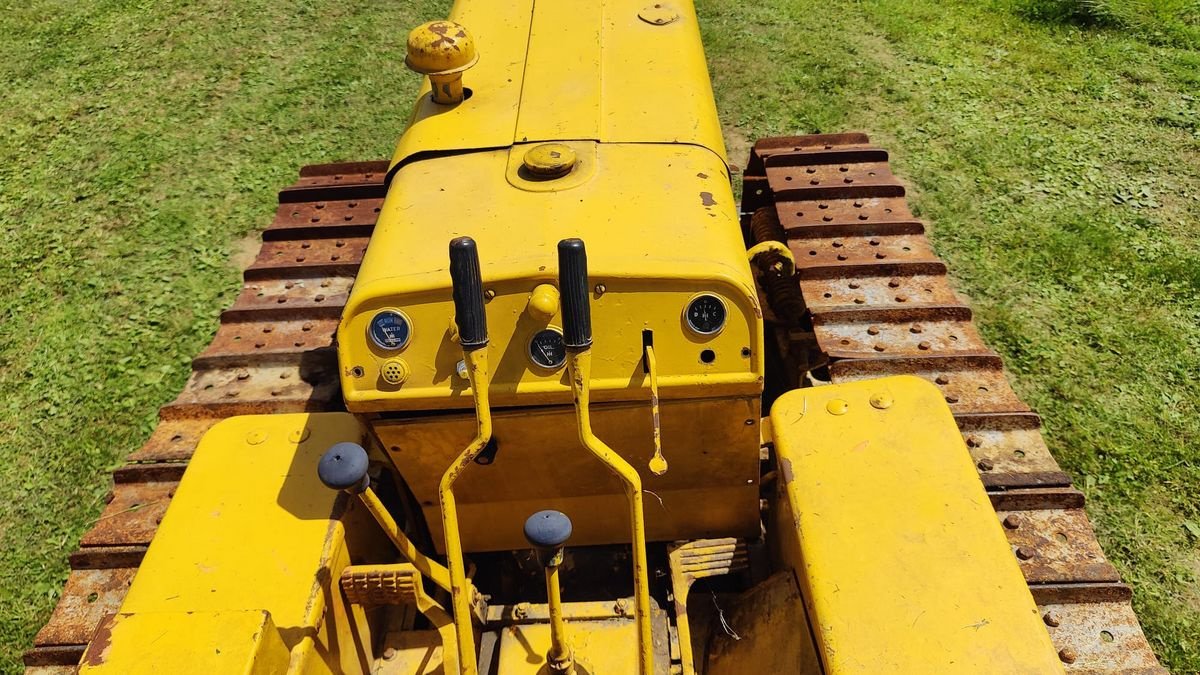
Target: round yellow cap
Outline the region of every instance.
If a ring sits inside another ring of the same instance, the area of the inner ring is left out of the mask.
[[[442,20],[425,23],[412,30],[409,35],[407,45],[406,65],[414,71],[428,75],[445,74],[459,72],[472,66],[479,59],[474,41],[464,26],[451,21]]]
[[[573,149],[563,143],[547,143],[534,146],[526,152],[523,159],[524,167],[527,171],[537,177],[544,178],[557,178],[565,175],[571,171],[576,162],[576,154]]]

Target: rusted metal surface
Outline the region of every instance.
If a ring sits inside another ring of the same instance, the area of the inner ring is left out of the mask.
[[[202,436],[217,421],[213,419],[188,419],[171,419],[160,421],[150,438],[143,446],[128,457],[130,462],[178,462],[190,459],[192,452]]]
[[[81,539],[80,546],[94,546],[148,545],[177,487],[178,482],[114,482],[111,499],[93,526]]]
[[[56,607],[49,622],[40,630],[35,639],[35,643],[40,646],[80,645],[86,644],[95,628],[106,615],[116,612],[133,578],[136,568],[126,568],[73,570],[70,574],[63,592],[62,599]]]
[[[1027,581],[1032,584],[1044,583],[1119,582],[1118,572],[1105,557],[1083,509],[1072,509],[1047,509],[997,512]]]
[[[160,409],[160,423],[145,444],[128,458],[130,463],[114,471],[114,486],[106,507],[70,558],[72,570],[57,607],[24,658],[28,675],[72,672],[100,624],[118,608],[197,445],[204,433],[220,420],[231,415],[342,410],[333,342],[339,317],[382,204],[387,162],[304,167],[296,184],[280,192],[280,204],[272,224],[263,233],[264,244],[244,277],[246,281],[233,306],[221,314],[221,323],[213,342],[194,360],[192,376],[176,400]]]
[[[786,243],[796,260],[795,284],[805,304],[799,317],[776,328],[783,358],[792,370],[813,370],[813,381],[845,382],[905,374],[920,376],[938,385],[949,405],[1036,600],[1063,616],[1062,624],[1049,630],[1070,672],[1161,672],[1131,609],[1129,591],[1103,553],[1083,509],[1083,498],[1053,459],[1040,432],[1040,419],[1019,399],[1007,380],[1000,357],[987,348],[971,321],[970,309],[954,292],[945,269],[905,201],[905,189],[887,167],[887,152],[872,146],[864,133],[763,139],[754,146],[743,180],[743,223],[748,244],[769,239]],[[778,280],[760,281],[769,304],[781,296]],[[803,382],[802,373],[791,373],[790,382]],[[775,322],[786,313],[767,311]]]
[[[1072,673],[1109,673],[1117,671],[1128,673],[1164,673],[1146,641],[1130,604],[1126,602],[1100,602],[1039,605],[1039,610],[1063,661]]]

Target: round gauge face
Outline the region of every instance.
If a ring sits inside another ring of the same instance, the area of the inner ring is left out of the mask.
[[[412,331],[410,323],[404,315],[398,312],[390,310],[384,310],[375,315],[372,319],[368,331],[369,337],[374,344],[382,349],[392,351],[404,348],[410,339]]]
[[[727,314],[725,305],[718,297],[706,294],[698,296],[691,301],[686,309],[685,316],[687,324],[692,331],[702,335],[712,335],[718,333],[724,326]]]
[[[557,329],[549,328],[537,333],[530,341],[528,354],[531,361],[537,366],[544,369],[557,370],[564,365],[566,357],[566,350],[561,333]]]

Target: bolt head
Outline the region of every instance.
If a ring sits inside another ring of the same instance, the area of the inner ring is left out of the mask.
[[[981,471],[991,471],[994,467],[993,461],[986,459],[982,459],[977,462],[977,468]]]
[[[1015,514],[1009,514],[1003,519],[1003,524],[1005,528],[1014,530],[1019,528],[1021,522],[1019,517]]]
[[[1023,546],[1016,549],[1016,555],[1020,560],[1025,561],[1032,559],[1036,554],[1035,550]]]
[[[1077,654],[1075,650],[1069,647],[1066,647],[1059,651],[1059,657],[1062,662],[1070,664],[1075,662],[1077,658]]]
[[[1058,612],[1052,610],[1046,612],[1043,616],[1043,620],[1046,625],[1052,627],[1058,627],[1061,623],[1061,617]]]

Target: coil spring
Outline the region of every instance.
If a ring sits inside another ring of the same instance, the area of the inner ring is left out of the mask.
[[[779,253],[767,253],[758,257],[756,261],[761,272],[760,279],[765,291],[768,304],[778,318],[788,323],[797,323],[801,318],[805,310],[805,305],[797,283],[793,275],[784,272],[788,266],[787,261]],[[758,209],[752,214],[750,224],[751,234],[757,244],[766,241],[775,241],[786,244],[787,239],[786,232],[779,219],[775,208],[771,206]]]
[[[787,240],[786,233],[779,219],[775,208],[771,206],[758,209],[752,214],[750,224],[751,234],[756,244],[766,241],[776,241],[785,244]]]
[[[787,263],[781,255],[768,253],[761,257],[762,269],[761,281],[764,287],[768,303],[777,317],[789,323],[797,323],[804,314],[806,307],[797,282],[794,276],[784,272]]]

